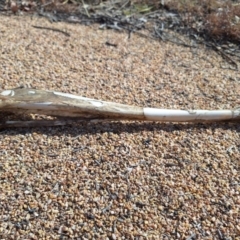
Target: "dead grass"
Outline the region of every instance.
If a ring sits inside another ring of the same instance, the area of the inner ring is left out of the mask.
[[[240,38],[240,5],[233,6],[233,4],[229,4],[224,7],[220,8],[217,12],[210,13],[210,14],[206,16],[205,23],[205,29],[208,33],[210,35],[214,38],[221,40],[225,39],[239,42]]]
[[[189,28],[195,29],[199,33],[210,39],[223,42],[227,41],[240,42],[240,1],[234,1],[226,0],[228,1],[218,0],[175,0],[159,1],[155,0],[147,1],[140,1],[144,3],[148,2],[149,5],[153,5],[156,8],[163,7],[170,11],[179,13],[182,19],[184,25]]]
[[[149,11],[154,11],[159,9],[163,9],[180,14],[181,24],[188,29],[194,30],[198,34],[209,40],[224,42],[229,41],[239,43],[240,41],[240,0],[162,0],[130,0],[126,7],[132,6],[136,6],[137,9],[142,9],[145,11],[137,11],[137,13],[149,13]],[[62,11],[70,12],[77,8],[80,5],[98,5],[101,3],[111,1],[109,0],[54,0],[50,1],[42,0],[24,1],[24,6],[20,8],[19,2],[15,0],[7,0],[6,2],[9,8],[15,13],[19,10],[28,10],[37,6],[42,5],[47,10],[56,8]]]

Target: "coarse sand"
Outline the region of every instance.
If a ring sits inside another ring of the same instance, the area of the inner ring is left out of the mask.
[[[233,240],[240,239],[240,123],[183,124],[116,121],[99,123],[86,122],[70,126],[9,129],[0,129],[0,239],[6,239],[150,239],[224,239]],[[0,16],[0,86],[2,90],[22,86],[48,90],[55,90],[103,100],[148,107],[155,107],[179,109],[224,109],[235,108],[239,104],[240,82],[239,71],[230,70],[224,60],[212,50],[202,46],[184,47],[132,34],[130,40],[127,33],[100,29],[98,24],[87,26],[62,22],[51,23],[45,19],[23,16]],[[34,28],[32,25],[60,29],[71,36],[47,29]]]

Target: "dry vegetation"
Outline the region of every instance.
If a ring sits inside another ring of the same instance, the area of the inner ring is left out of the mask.
[[[178,0],[156,1],[158,0],[144,1],[141,2],[154,6],[156,10],[157,9],[163,7],[169,11],[173,11],[179,13],[183,22],[185,26],[194,30],[199,33],[210,40],[239,42],[240,38],[240,2],[236,1],[208,0],[184,0],[176,1]]]
[[[178,13],[181,20],[181,25],[197,34],[198,34],[208,40],[222,42],[230,41],[238,43],[240,39],[240,1],[236,0],[229,0],[225,1],[221,0],[165,0],[145,0],[113,1],[91,0],[51,0],[53,1],[40,0],[24,1],[6,0],[7,8],[12,10],[12,12],[16,14],[19,10],[32,12],[38,7],[44,6],[46,10],[57,8],[62,10],[60,11],[74,11],[79,5],[84,6],[94,6],[110,2],[114,4],[119,2],[124,15],[124,10],[130,7],[135,7],[136,11],[142,14],[161,9],[165,9],[170,12]]]
[[[205,1],[207,0],[202,1],[196,0],[198,1],[180,1],[175,5],[172,0],[169,6],[176,7],[177,11],[184,12],[191,15],[189,16],[196,16],[200,22],[202,20],[203,24],[201,28],[202,32],[212,39],[226,41],[224,40],[240,41],[240,24],[239,20],[240,14],[240,4],[235,4],[231,1],[215,1],[217,0]],[[191,18],[187,18],[186,24],[196,28],[197,23],[196,23],[194,18],[191,22]]]

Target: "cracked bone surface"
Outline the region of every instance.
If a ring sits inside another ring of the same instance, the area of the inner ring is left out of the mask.
[[[17,89],[5,90],[0,93],[0,111],[5,112],[20,113],[27,113],[42,114],[51,116],[66,117],[74,117],[86,119],[98,119],[133,120],[158,121],[167,122],[186,122],[191,121],[195,122],[206,121],[236,120],[240,119],[240,109],[230,110],[231,109],[223,110],[185,110],[163,109],[133,106],[112,102],[103,101],[55,91],[50,91],[22,88]]]

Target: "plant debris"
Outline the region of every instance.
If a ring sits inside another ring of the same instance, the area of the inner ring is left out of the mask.
[[[13,0],[7,0],[4,10],[9,10],[16,14],[21,11],[41,16],[46,17],[52,22],[65,21],[73,23],[90,24],[96,23],[100,24],[100,28],[108,28],[120,31],[125,31],[130,35],[134,33],[144,37],[152,38],[161,41],[167,41],[187,47],[197,47],[198,44],[203,44],[208,47],[214,49],[228,64],[223,66],[233,70],[237,70],[240,57],[240,19],[240,3],[237,1],[219,1],[215,0],[207,1],[202,1],[198,0],[192,1],[186,0],[177,2],[172,0],[157,2],[153,0],[144,2],[144,1],[117,0],[111,1],[63,1],[52,1],[39,3],[35,1],[28,1],[24,0],[17,2]],[[70,36],[62,30],[58,31]],[[44,26],[38,27],[43,30]]]

